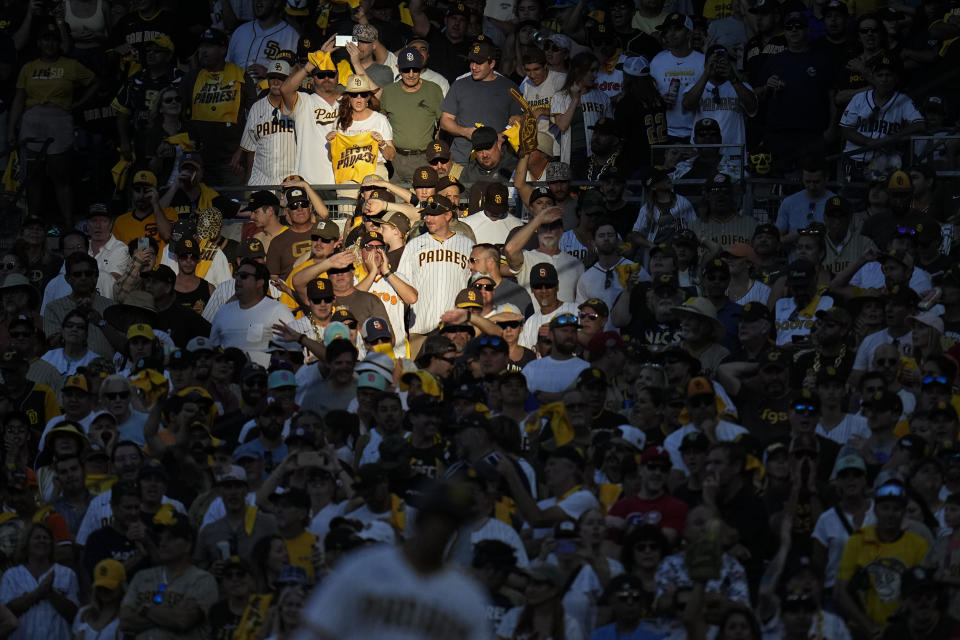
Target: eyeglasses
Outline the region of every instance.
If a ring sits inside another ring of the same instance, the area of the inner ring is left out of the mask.
[[[474,288],[480,290],[489,292],[493,292],[495,290],[496,286],[492,284],[473,284]]]
[[[925,376],[922,380],[922,384],[925,385],[937,384],[942,385],[949,385],[949,380],[944,376]]]
[[[383,249],[385,245],[381,244],[367,244],[362,247],[362,250],[367,251],[372,251],[378,249]]]
[[[254,278],[257,276],[253,273],[244,271],[239,271],[234,274],[234,278],[237,280],[243,280],[247,278]]]
[[[330,304],[334,302],[335,298],[334,296],[323,296],[321,297],[313,297],[309,299],[312,304]]]
[[[179,96],[171,96],[163,99],[161,103],[166,104],[178,103],[182,102],[182,98]]]
[[[314,76],[319,79],[330,78],[337,78],[337,72],[330,70],[314,70]]]
[[[369,98],[372,94],[371,92],[359,92],[357,93],[353,93],[351,97],[354,98],[360,98],[365,99]]]
[[[817,407],[809,404],[795,404],[792,408],[795,413],[802,415],[814,415],[820,412]]]
[[[700,408],[707,407],[715,405],[715,398],[711,396],[709,397],[694,398],[686,401],[690,408]]]
[[[75,271],[71,272],[70,277],[75,278],[84,278],[97,277],[99,272],[92,270],[84,270],[82,271]]]
[[[513,321],[501,321],[496,323],[500,328],[505,329],[516,329],[521,326],[522,322],[517,320]]]
[[[570,314],[561,314],[561,315],[554,317],[551,323],[558,326],[579,326],[579,319],[576,315]]]
[[[108,392],[104,393],[105,397],[110,400],[127,399],[131,396],[129,391],[122,391],[120,392]]]
[[[495,336],[484,336],[477,341],[478,346],[483,347],[498,347],[504,344],[504,342],[501,337]]]
[[[618,601],[622,603],[639,602],[642,598],[642,594],[638,591],[625,591],[617,593],[617,597]]]
[[[877,27],[865,27],[858,30],[860,34],[866,35],[869,34],[876,34],[880,32],[880,29]]]

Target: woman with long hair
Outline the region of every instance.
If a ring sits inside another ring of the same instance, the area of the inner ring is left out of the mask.
[[[20,627],[10,638],[23,639],[45,638],[49,640],[69,639],[71,624],[78,609],[78,581],[73,569],[54,563],[55,537],[49,526],[40,522],[32,522],[26,528],[21,538],[20,564],[7,570],[0,581],[0,599],[19,619]]]
[[[253,572],[256,584],[256,593],[274,593],[277,588],[276,582],[279,578],[284,567],[289,564],[289,554],[284,540],[279,534],[260,539],[255,545],[252,552]]]
[[[622,539],[620,561],[626,574],[636,578],[642,587],[640,595],[641,601],[641,617],[649,619],[655,618],[654,603],[657,591],[655,577],[657,568],[662,560],[670,551],[670,544],[658,526],[648,524],[644,524],[630,529]]]
[[[73,640],[105,640],[117,637],[119,629],[119,618],[120,606],[126,590],[126,572],[122,563],[112,558],[108,558],[99,562],[93,569],[93,594],[89,605],[79,611],[72,628]]]
[[[135,149],[137,158],[147,161],[148,167],[157,177],[159,184],[165,184],[177,162],[178,147],[166,139],[186,131],[186,122],[185,109],[179,89],[169,85],[158,92],[151,106],[150,113],[150,126],[143,134],[137,136]]]
[[[302,621],[302,610],[306,595],[305,589],[300,585],[286,586],[278,598],[271,625],[272,633],[265,640],[288,640],[299,627]]]
[[[573,56],[562,89],[553,96],[551,103],[552,119],[562,133],[560,145],[560,159],[570,165],[572,176],[585,176],[588,158],[592,155],[591,149],[592,127],[602,118],[611,118],[613,114],[610,101],[606,94],[595,87],[600,64],[592,52],[583,52]]]
[[[562,600],[564,592],[562,576],[558,566],[544,563],[532,566],[527,572],[528,580],[525,591],[526,601],[525,606],[513,608],[504,615],[496,631],[496,640],[519,640],[533,637],[548,640],[582,640],[584,635],[576,620],[566,614]]]
[[[386,176],[385,162],[394,158],[396,151],[393,145],[393,130],[387,118],[380,111],[380,103],[375,94],[375,89],[366,75],[351,75],[347,80],[345,89],[338,103],[338,115],[333,132],[327,133],[327,142],[333,141],[337,133],[347,136],[356,136],[367,133],[377,142],[379,148],[376,161],[378,172],[381,176]]]
[[[33,460],[29,445],[31,435],[29,418],[25,413],[18,411],[12,411],[3,416],[2,423],[4,462],[7,468],[20,469],[26,469]]]

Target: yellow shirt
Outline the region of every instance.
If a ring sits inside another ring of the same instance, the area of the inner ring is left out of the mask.
[[[26,63],[20,70],[17,80],[16,88],[25,90],[26,96],[25,109],[44,104],[50,104],[61,108],[67,112],[73,108],[75,88],[89,86],[95,79],[94,73],[74,59],[61,57],[51,63],[38,59]]]
[[[230,123],[237,123],[241,104],[241,86],[244,81],[244,72],[240,67],[228,62],[222,71],[214,72],[201,69],[198,74],[192,90],[191,99],[192,108],[191,117],[194,121]]]
[[[885,543],[878,540],[874,526],[867,526],[851,535],[843,551],[836,579],[849,582],[858,570],[865,570],[869,581],[869,587],[866,593],[866,615],[877,624],[886,624],[889,616],[900,607],[900,577],[909,569],[919,565],[928,552],[928,543],[921,537],[909,531],[905,531],[895,542]]]
[[[155,214],[151,213],[141,220],[136,218],[132,211],[128,212],[118,217],[114,223],[113,233],[116,238],[126,244],[138,238],[146,236],[155,240],[159,246],[158,252],[163,250],[165,243],[158,234]],[[180,218],[172,207],[162,208],[162,212],[171,225]]]
[[[379,145],[373,138],[371,133],[364,133],[352,136],[348,136],[338,132],[330,143],[330,151],[333,167],[335,182],[339,184],[349,181],[359,183],[368,175],[374,173],[377,164]]]
[[[317,261],[311,257],[298,264],[295,265],[288,276],[285,282],[290,289],[294,289],[293,284],[293,278],[295,274],[304,269],[317,263]],[[304,315],[299,312],[299,307],[294,298],[285,293],[281,292],[281,296],[279,297],[278,301],[284,304],[296,313],[296,318]],[[319,278],[327,278],[327,272],[323,272],[316,277]]]
[[[314,579],[314,569],[311,559],[313,550],[317,540],[317,536],[305,530],[301,535],[293,539],[286,539],[285,542],[288,552],[291,565],[303,568],[306,572],[309,579],[312,583]]]

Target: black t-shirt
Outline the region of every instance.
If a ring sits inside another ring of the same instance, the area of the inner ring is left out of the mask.
[[[179,56],[189,55],[188,50],[189,46],[184,37],[182,28],[184,16],[162,9],[150,18],[143,18],[139,12],[134,11],[122,17],[112,29],[112,39],[115,46],[122,44],[129,44],[134,50],[133,58],[143,66],[145,60],[144,49],[157,35],[167,35],[173,42]]]
[[[167,309],[158,313],[153,328],[168,332],[175,345],[182,348],[193,338],[199,336],[208,337],[211,329],[211,324],[201,316],[175,303]]]
[[[238,614],[233,613],[227,600],[222,600],[211,607],[208,614],[208,620],[211,631],[209,638],[211,640],[233,640],[235,630],[239,625],[242,618],[242,612]]]
[[[832,357],[822,356],[815,350],[807,351],[797,356],[790,370],[791,380],[791,386],[798,389],[802,387],[803,380],[809,371],[818,372],[824,367],[834,367],[840,376],[846,379],[852,370],[856,354],[856,349],[847,347],[841,357]]]
[[[192,202],[183,190],[178,190],[171,201],[170,207],[175,210],[180,219],[196,214],[199,209],[199,202]],[[234,217],[239,210],[240,204],[238,201],[223,194],[220,194],[212,199],[212,205],[220,210],[224,219]]]
[[[651,144],[666,144],[668,140],[666,114],[665,107],[661,101],[651,104],[643,102],[633,95],[623,94],[622,98],[617,104],[614,110],[614,119],[622,137],[631,142],[623,146],[617,165],[629,176],[639,168],[651,166]]]
[[[765,445],[773,440],[789,438],[790,429],[787,411],[792,397],[790,390],[780,397],[773,397],[763,393],[758,393],[756,389],[750,389],[744,387],[735,402],[739,412],[740,424],[749,430],[752,436]]]
[[[137,549],[135,543],[112,527],[108,525],[96,530],[88,536],[84,554],[84,564],[89,574],[93,576],[93,569],[101,561],[108,558],[124,563],[136,554]],[[128,581],[132,578],[135,572],[150,566],[149,561],[145,559],[126,574]]]
[[[627,424],[628,420],[620,414],[604,409],[600,413],[593,418],[592,427],[593,431],[600,430],[612,430],[616,428],[620,425]]]

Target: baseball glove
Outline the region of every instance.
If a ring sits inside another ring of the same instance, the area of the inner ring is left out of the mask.
[[[519,147],[518,152],[521,157],[528,155],[537,149],[537,118],[532,107],[528,104],[520,93],[516,89],[510,88],[511,95],[520,105],[523,111],[521,117],[519,137]]]

